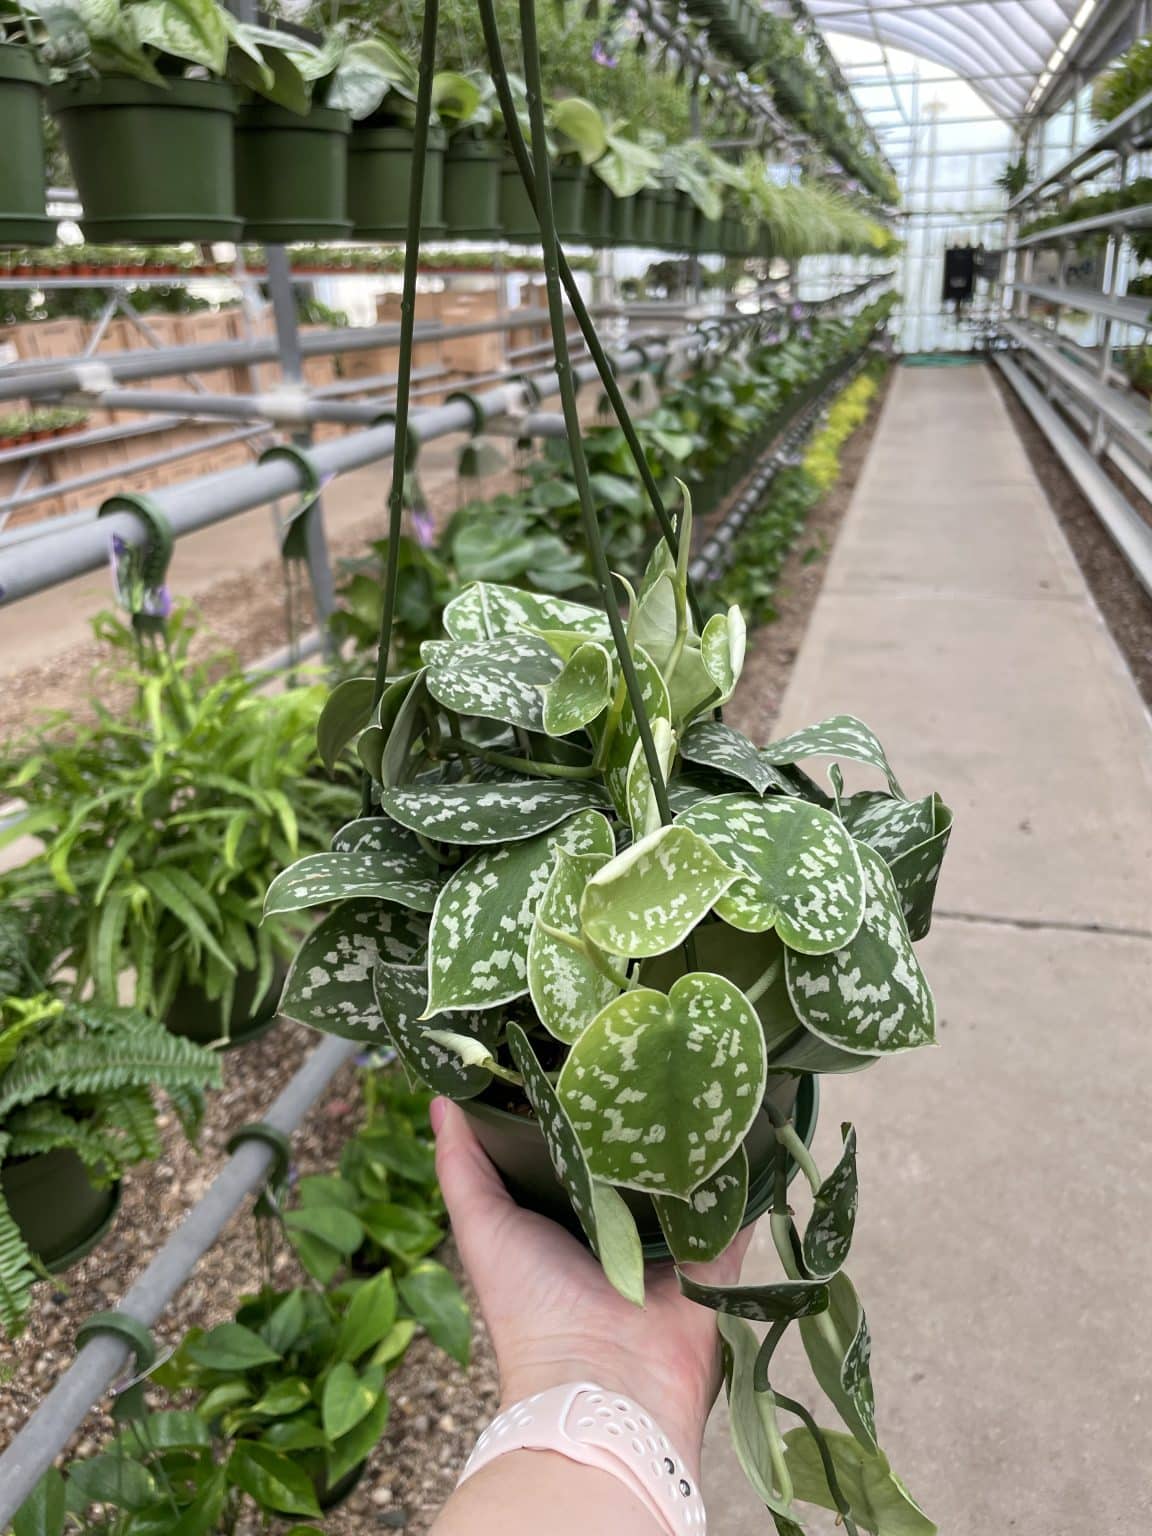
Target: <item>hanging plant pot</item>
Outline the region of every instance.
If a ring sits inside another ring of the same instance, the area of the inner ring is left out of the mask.
[[[693,251],[699,248],[697,244],[697,226],[699,214],[695,203],[689,194],[681,191],[677,193],[677,200],[675,234],[675,247],[685,251]]]
[[[707,219],[701,214],[696,221],[694,250],[703,253],[716,253],[722,251],[722,219]]]
[[[305,117],[266,102],[242,107],[237,115],[235,141],[236,202],[245,239],[277,244],[346,238],[353,226],[347,208],[347,140],[352,128],[348,113],[315,106]]]
[[[59,122],[84,211],[81,220],[86,239],[94,243],[239,240],[242,226],[235,210],[233,132],[236,103],[232,87],[222,82],[174,79],[166,88],[120,77],[97,77],[53,87],[48,94],[48,109]]]
[[[121,1199],[120,1183],[98,1189],[82,1159],[70,1148],[58,1147],[46,1152],[11,1160],[0,1167],[0,1190],[12,1217],[31,1251],[53,1273],[62,1272],[81,1260],[96,1247],[110,1229]]]
[[[653,242],[657,247],[665,250],[674,248],[677,244],[677,232],[679,205],[679,195],[674,188],[663,187],[656,194],[656,205],[653,229]]]
[[[612,210],[612,221],[613,241],[616,245],[629,246],[636,244],[636,210],[637,196],[623,198],[617,197],[613,199]]]
[[[584,203],[586,172],[584,165],[561,161],[551,167],[552,196],[558,237],[562,241],[585,241],[587,237],[584,221]],[[539,225],[515,160],[508,152],[504,157],[501,173],[501,222],[504,238],[511,242],[526,244],[539,244]]]
[[[479,129],[465,129],[451,138],[444,165],[443,210],[447,233],[457,239],[487,240],[500,238],[501,176],[502,152],[500,147]]]
[[[655,236],[656,222],[658,207],[658,194],[655,188],[644,188],[635,196],[634,233],[635,245],[644,248],[653,248],[657,243]]]
[[[565,1190],[557,1178],[538,1122],[474,1099],[462,1102],[478,1140],[501,1174],[508,1189],[520,1205],[556,1220],[580,1236],[580,1229]],[[769,1209],[773,1201],[776,1142],[767,1113],[761,1109],[745,1143],[749,1161],[749,1192],[743,1225],[748,1225]],[[807,1146],[812,1141],[818,1114],[818,1090],[814,1076],[801,1077],[798,1090],[795,1076],[769,1076],[765,1099],[786,1116],[794,1116],[795,1128]],[[650,1197],[639,1191],[623,1188],[619,1191],[634,1215],[646,1260],[665,1260],[671,1257]],[[794,1164],[789,1167],[789,1179],[797,1172]]]
[[[55,241],[56,221],[47,217],[45,209],[45,152],[41,109],[45,83],[38,61],[30,49],[13,43],[0,45],[0,145],[5,146],[0,159],[0,245],[48,245]]]
[[[252,1041],[268,1031],[277,1022],[280,997],[287,972],[285,966],[277,962],[267,993],[257,1002],[259,976],[257,970],[240,971],[236,977],[232,1005],[225,1030],[222,1025],[218,1000],[209,999],[205,991],[193,982],[186,981],[178,988],[163,1020],[170,1033],[207,1045],[226,1039],[225,1049],[232,1049]]]
[[[402,126],[374,126],[370,123],[353,127],[349,143],[348,180],[348,208],[357,238],[403,242],[406,236],[408,196],[413,155],[413,129]],[[425,165],[422,210],[422,236],[444,234],[443,183],[446,136],[439,126],[430,125]]]
[[[614,199],[610,190],[601,178],[592,173],[587,180],[584,195],[584,222],[586,237],[589,243],[595,247],[602,247],[612,243],[612,214]]]

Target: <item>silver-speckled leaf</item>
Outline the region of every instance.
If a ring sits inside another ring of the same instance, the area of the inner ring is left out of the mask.
[[[685,1200],[664,1196],[655,1196],[653,1201],[666,1241],[674,1259],[679,1263],[694,1261],[706,1262],[718,1257],[726,1250],[741,1227],[747,1202],[748,1182],[748,1160],[744,1146],[740,1145],[726,1163]]]
[[[493,1015],[455,1013],[450,1019],[437,1016],[425,1017],[427,998],[427,971],[425,965],[402,965],[377,962],[374,973],[374,989],[383,1027],[409,1073],[427,1084],[434,1091],[457,1100],[474,1097],[491,1083],[491,1074],[485,1067],[465,1066],[455,1052],[427,1037],[426,1031],[440,1027],[470,1033],[490,1047],[495,1045],[500,1021]]]
[[[558,597],[534,593],[501,584],[475,582],[446,604],[443,616],[444,630],[454,640],[486,640],[511,635],[527,629],[574,629],[598,638],[606,638],[611,634],[607,619],[601,610]]]
[[[676,592],[673,572],[656,575],[649,585],[645,586],[629,617],[628,633],[631,644],[642,646],[660,668],[664,669],[671,656],[676,641],[678,620]]]
[[[634,749],[640,738],[632,705],[621,677],[617,685],[616,693],[611,711],[594,724],[592,735],[599,745],[605,731],[612,732],[605,758],[605,781],[620,816],[627,816],[627,773]],[[648,720],[671,719],[671,707],[666,685],[658,667],[642,647],[633,645],[631,652]]]
[[[492,640],[458,642],[441,640],[425,641],[421,648],[428,691],[440,704],[460,714],[493,719],[534,731],[542,730],[543,690],[559,676],[562,664],[548,644],[537,636],[520,634]]]
[[[265,898],[264,916],[301,910],[354,897],[370,897],[393,901],[421,912],[431,912],[442,882],[437,868],[426,856],[401,850],[379,853],[370,849],[354,852],[323,852],[306,855],[273,879]]]
[[[787,764],[813,756],[826,756],[854,761],[877,767],[886,777],[893,794],[903,798],[903,793],[889,765],[882,746],[870,729],[853,715],[835,715],[762,748],[766,760],[776,764]]]
[[[731,698],[743,669],[746,647],[746,625],[740,609],[734,605],[724,614],[716,614],[707,621],[700,638],[700,654],[705,668],[718,692],[717,703],[723,704]]]
[[[528,949],[528,982],[533,1005],[541,1022],[557,1039],[572,1043],[601,1008],[624,988],[626,977],[622,973],[615,984],[603,971],[613,965],[604,955],[601,966],[545,929],[570,935],[575,942],[581,940],[579,913],[580,901],[588,879],[608,862],[610,853],[573,855],[558,847],[553,850],[555,865],[535,914]],[[613,964],[623,973],[624,967],[617,961]]]
[[[799,1017],[811,1032],[844,1050],[866,1055],[907,1050],[933,1043],[936,1015],[931,991],[913,950],[892,877],[881,856],[864,844],[857,844],[866,887],[865,915],[857,935],[843,948],[828,955],[802,955],[789,949],[784,958],[789,994]]]
[[[598,789],[581,781],[535,779],[437,785],[414,785],[382,791],[381,806],[396,822],[435,841],[474,846],[523,840],[545,831],[582,809],[603,803]]]
[[[662,825],[660,810],[642,743],[637,741],[627,773],[626,788],[629,821],[635,838],[641,838],[657,830]],[[652,736],[662,771],[663,782],[667,784],[676,751],[676,736],[668,720],[656,719],[652,724]]]
[[[679,817],[676,825],[693,829],[723,861],[741,870],[743,875],[716,903],[717,914],[733,926],[757,933],[774,927],[786,945],[803,952],[820,954],[841,948],[859,930],[864,908],[864,880],[855,843],[834,814],[792,797],[774,796],[763,799],[734,794],[715,798],[691,808]]]
[[[512,1021],[508,1027],[508,1044],[517,1067],[524,1080],[525,1092],[542,1130],[554,1170],[567,1193],[579,1221],[610,1282],[627,1299],[642,1306],[644,1297],[644,1260],[640,1241],[632,1213],[612,1187],[598,1184],[591,1177],[579,1141],[549,1079],[541,1067],[521,1026]]]
[[[608,953],[629,957],[644,957],[660,954],[679,944],[739,876],[737,868],[721,859],[703,838],[682,823],[660,828],[622,851],[588,881],[581,904],[581,927],[591,940]]]
[[[331,842],[332,851],[353,853],[370,852],[382,853],[399,852],[419,855],[423,852],[414,834],[387,816],[360,817],[343,825],[333,836]]]
[[[847,1274],[841,1271],[829,1281],[830,1310],[820,1319],[801,1320],[801,1338],[814,1374],[822,1389],[857,1440],[870,1450],[877,1445],[874,1396],[869,1367],[871,1344],[867,1321],[855,1289]]]
[[[557,1091],[578,1136],[593,1175],[610,1183],[686,1199],[731,1157],[744,1139],[761,1105],[765,1082],[763,1037],[757,1015],[740,990],[725,978],[704,972],[681,977],[667,994],[640,987],[611,1001],[575,1042],[561,1070]]]
[[[841,1129],[844,1144],[841,1157],[832,1172],[822,1182],[814,1197],[813,1208],[804,1233],[802,1253],[806,1272],[812,1278],[829,1279],[843,1268],[849,1253],[858,1205],[858,1181],[856,1165],[856,1132],[850,1124],[842,1124]]]
[[[890,866],[899,855],[912,850],[930,838],[935,830],[932,795],[918,801],[908,801],[881,792],[865,791],[846,798],[838,810],[845,825],[857,840],[866,843],[881,855]]]
[[[937,1536],[937,1527],[921,1510],[880,1450],[867,1451],[850,1437],[838,1431],[822,1431],[835,1468],[837,1480],[859,1528],[883,1536]],[[787,1462],[796,1498],[833,1511],[837,1507],[829,1490],[819,1447],[805,1426],[786,1432]]]
[[[889,862],[891,871],[911,937],[916,942],[929,933],[936,886],[951,833],[953,816],[950,809],[935,794],[932,798],[933,810],[933,831],[931,836],[918,846],[901,853]]]
[[[429,943],[430,1007],[435,1011],[495,1007],[528,993],[528,951],[534,915],[553,871],[553,850],[558,847],[572,854],[610,854],[614,843],[610,826],[603,814],[587,809],[534,838],[480,851],[452,875],[442,891],[433,915]]]
[[[685,733],[680,744],[680,755],[687,761],[711,768],[742,781],[762,795],[772,790],[787,794],[793,791],[788,779],[766,760],[760,751],[741,732],[722,722],[709,720],[696,723]]]
[[[543,692],[542,727],[549,736],[562,737],[581,729],[602,714],[611,702],[613,687],[613,666],[608,650],[596,641],[588,641],[581,644],[564,664],[558,676]]]
[[[716,1319],[723,1352],[732,1444],[742,1468],[756,1494],[772,1513],[786,1518],[792,1503],[783,1499],[774,1481],[771,1449],[773,1401],[770,1393],[756,1392],[754,1385],[754,1369],[761,1342],[759,1337],[747,1322],[729,1313],[721,1312]]]
[[[793,1320],[826,1311],[829,1303],[828,1288],[822,1281],[792,1280],[763,1285],[716,1286],[698,1282],[681,1273],[678,1277],[681,1291],[692,1300],[717,1311],[754,1322],[770,1323]]]
[[[383,1027],[372,982],[377,961],[409,964],[426,944],[427,924],[392,906],[374,901],[346,901],[326,916],[302,941],[293,960],[280,1003],[280,1013],[303,1024],[343,1038],[380,1041]]]

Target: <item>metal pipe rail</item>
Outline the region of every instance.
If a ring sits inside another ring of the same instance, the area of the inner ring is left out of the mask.
[[[4,1530],[59,1452],[78,1429],[94,1405],[130,1361],[131,1349],[125,1338],[101,1332],[85,1345],[0,1457],[0,1529]],[[271,1146],[255,1139],[242,1142],[203,1196],[120,1301],[116,1309],[150,1328],[160,1317],[204,1254],[245,1200],[262,1188],[274,1156]],[[262,1119],[284,1135],[294,1131],[343,1065],[360,1049],[356,1043],[330,1037],[310,1054]]]

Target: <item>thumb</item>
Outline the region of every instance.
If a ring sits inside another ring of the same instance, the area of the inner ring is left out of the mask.
[[[436,1171],[456,1239],[466,1266],[472,1271],[482,1252],[491,1242],[493,1232],[516,1208],[498,1173],[480,1145],[465,1114],[455,1102],[442,1097],[434,1100],[430,1108],[430,1119],[436,1139]]]

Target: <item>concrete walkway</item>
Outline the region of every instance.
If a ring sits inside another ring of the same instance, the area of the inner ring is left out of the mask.
[[[858,1125],[862,1211],[851,1269],[871,1321],[879,1429],[894,1466],[946,1536],[1125,1536],[1152,1529],[1152,1249],[1152,729],[985,369],[903,370],[896,379],[784,702],[781,732],[841,710],[860,714],[878,733],[910,794],[939,790],[957,815],[932,934],[920,950],[941,1010],[940,1049],[898,1058],[859,1075],[824,1080],[817,1161],[832,1166],[842,1118]],[[742,1483],[719,1411],[710,1429],[708,1476],[712,1536],[741,1536],[771,1528],[766,1514]],[[799,1350],[788,1356],[781,1387],[814,1405],[819,1395]],[[778,1275],[767,1231],[758,1234],[746,1278]]]

